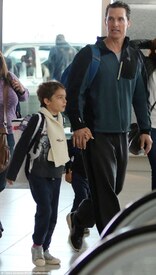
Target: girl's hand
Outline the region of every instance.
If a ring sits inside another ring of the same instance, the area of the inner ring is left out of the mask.
[[[15,91],[17,91],[23,95],[25,90],[24,89],[23,85],[20,83],[21,82],[15,79],[13,79],[11,83],[12,83],[12,86]]]

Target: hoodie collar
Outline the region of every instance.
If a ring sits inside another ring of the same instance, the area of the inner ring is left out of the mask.
[[[97,39],[96,44],[101,51],[101,52],[105,53],[103,52],[107,53],[105,52],[110,52],[110,51],[106,46],[103,40],[107,37],[105,36],[99,37],[98,35]],[[129,39],[130,41],[129,37],[126,36],[124,40],[123,46],[122,49],[126,49],[127,48],[129,44]]]

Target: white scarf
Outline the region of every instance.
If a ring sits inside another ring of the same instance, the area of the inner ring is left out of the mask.
[[[48,161],[52,161],[54,162],[56,167],[58,167],[62,165],[66,165],[64,164],[69,161],[69,157],[68,152],[66,137],[64,132],[63,123],[63,119],[61,113],[58,114],[58,120],[56,120],[48,110],[44,107],[42,107],[40,111],[40,112],[44,114],[46,120],[47,126],[47,133],[50,143],[51,147],[48,153]]]

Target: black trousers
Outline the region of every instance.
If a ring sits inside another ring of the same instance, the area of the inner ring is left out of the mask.
[[[127,134],[110,134],[96,133],[94,136],[94,140],[91,140],[88,142],[86,150],[83,151],[84,161],[84,165],[85,165],[91,193],[92,201],[88,202],[87,200],[87,208],[85,202],[83,201],[80,207],[76,212],[76,215],[79,222],[84,227],[89,227],[93,226],[95,221],[99,234],[101,234],[103,230],[108,223],[113,217],[117,213],[120,211],[120,207],[117,195],[120,193],[123,187],[128,159],[128,143]]]

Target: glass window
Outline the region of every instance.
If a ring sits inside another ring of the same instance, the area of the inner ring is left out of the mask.
[[[30,97],[28,101],[21,104],[22,112],[21,110],[23,116],[29,113],[33,113],[38,111],[39,105],[36,93],[37,88],[40,83],[53,79],[60,80],[60,76],[65,68],[73,59],[75,55],[82,47],[88,43],[94,43],[96,39],[97,35],[101,35],[101,0],[81,0],[77,1],[69,0],[44,0],[44,2],[36,0],[29,0],[25,1],[17,0],[5,0],[3,3],[3,52],[6,58],[9,69],[17,75],[24,86],[28,88],[30,93]],[[65,54],[62,53],[63,49],[59,46],[59,59],[57,62],[57,74],[54,68],[54,57],[50,61],[49,56],[50,50],[55,48],[57,35],[63,34],[66,43],[72,47],[75,54],[71,55],[71,51],[68,52],[66,46]],[[64,61],[64,65],[60,62]]]
[[[101,16],[102,0],[81,0],[77,1],[71,0],[46,0],[42,1],[34,0],[3,0],[3,43],[14,42],[51,42],[55,43],[55,39],[57,34],[62,33],[64,34],[68,42],[77,43],[92,43],[96,40],[96,36],[101,34]]]

